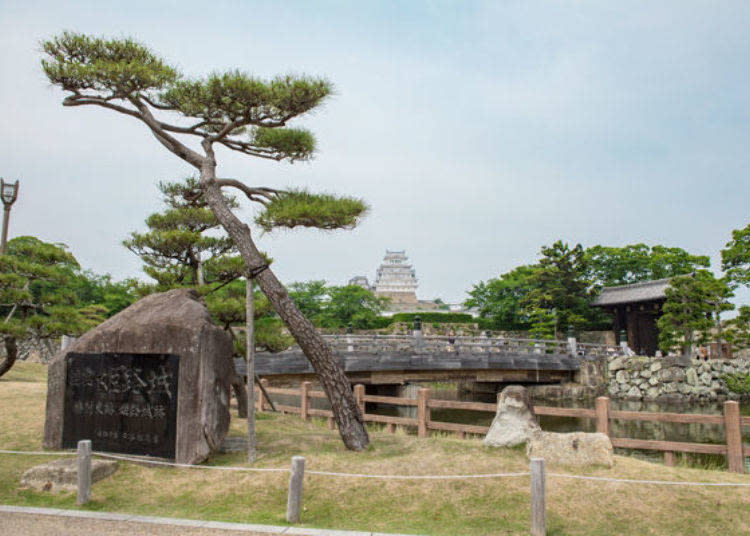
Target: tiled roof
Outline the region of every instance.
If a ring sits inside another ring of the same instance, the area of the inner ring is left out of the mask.
[[[604,306],[649,301],[662,300],[666,298],[665,291],[670,283],[670,278],[656,280],[643,282],[627,285],[603,288],[599,296],[594,300],[593,305],[598,306]]]

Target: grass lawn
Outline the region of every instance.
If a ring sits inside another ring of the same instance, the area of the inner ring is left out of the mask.
[[[529,478],[479,479],[444,481],[391,481],[307,475],[304,482],[303,526],[439,535],[529,534]],[[674,534],[691,535],[720,534],[750,534],[750,488],[702,488],[580,481],[548,477],[548,519],[550,535]],[[302,421],[296,416],[265,413],[258,417],[259,460],[256,467],[287,467],[293,455],[305,455],[310,470],[385,474],[458,474],[528,471],[528,462],[522,449],[490,449],[477,440],[462,440],[449,436],[421,438],[399,433],[390,435],[378,428],[371,428],[372,447],[364,453],[347,452],[335,432],[327,430],[322,420]],[[284,525],[288,473],[237,473],[192,469],[156,468],[122,463],[116,475],[95,485],[88,509],[174,517]],[[47,372],[43,365],[20,362],[0,382],[0,449],[40,450],[42,436]],[[624,478],[750,483],[750,476],[678,466],[673,468],[617,455],[615,467],[580,470],[551,466],[553,472]],[[26,469],[51,458],[0,454],[0,504],[76,508],[74,493],[52,494],[18,489],[19,476]],[[244,454],[230,454],[213,457],[210,465],[244,465]],[[245,433],[244,421],[234,419],[230,435],[241,436]]]

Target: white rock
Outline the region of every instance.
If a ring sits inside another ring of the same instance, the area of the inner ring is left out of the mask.
[[[531,405],[527,390],[523,386],[512,385],[504,388],[499,397],[496,415],[484,440],[485,445],[497,447],[510,447],[524,443],[535,433],[541,430]]]

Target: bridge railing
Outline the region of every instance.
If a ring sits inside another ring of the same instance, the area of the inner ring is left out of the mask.
[[[577,355],[595,357],[621,355],[622,350],[619,346],[587,343],[577,343],[573,340],[564,341],[549,339],[536,339],[489,337],[396,335],[335,334],[322,336],[331,345],[336,353],[359,352],[378,354],[405,352],[424,353],[491,353]]]

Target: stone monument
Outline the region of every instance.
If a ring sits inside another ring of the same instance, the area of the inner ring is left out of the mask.
[[[207,309],[194,290],[178,289],[144,298],[85,334],[75,342],[58,353],[49,364],[44,446],[49,449],[72,448],[79,439],[91,439],[94,450],[147,455],[173,459],[180,463],[200,463],[220,447],[229,427],[229,390],[233,372],[231,335],[212,323]]]

